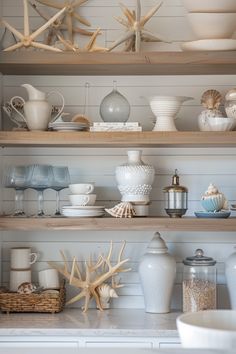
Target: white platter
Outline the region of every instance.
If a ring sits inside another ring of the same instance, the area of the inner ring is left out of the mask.
[[[185,42],[181,44],[181,49],[184,51],[227,51],[236,50],[236,39],[204,39],[200,40],[193,41],[187,42]]]

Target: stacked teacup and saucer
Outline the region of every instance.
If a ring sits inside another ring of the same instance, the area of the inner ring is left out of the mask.
[[[11,292],[16,292],[18,291],[20,286],[24,283],[31,283],[31,265],[35,263],[38,257],[37,253],[32,253],[30,248],[28,247],[20,247],[16,248],[11,248],[10,257],[10,285],[9,287]]]
[[[94,188],[94,182],[90,183],[82,183],[70,184],[69,187],[71,194],[69,194],[69,198],[71,205],[62,207],[62,214],[67,217],[99,217],[104,215],[104,206],[95,206],[97,195],[93,194]]]

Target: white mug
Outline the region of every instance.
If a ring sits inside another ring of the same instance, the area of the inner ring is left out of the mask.
[[[10,287],[9,285],[10,291],[17,292],[18,288],[22,283],[27,282],[31,283],[31,270],[30,269],[26,270],[11,270],[10,273]]]
[[[37,253],[33,253],[31,252],[31,248],[25,247],[19,247],[17,248],[11,248],[11,253],[10,258],[11,256],[10,263],[11,269],[16,270],[22,270],[29,269],[31,265],[35,263],[37,259],[38,256]]]
[[[94,183],[78,183],[76,184],[71,184],[70,183],[69,188],[72,194],[89,194],[93,192],[94,190]]]
[[[69,197],[70,201],[73,206],[91,206],[95,204],[96,198],[96,194],[70,194]]]
[[[55,269],[47,269],[43,270],[38,273],[39,281],[39,286],[44,288],[45,289],[59,289],[60,287],[59,275],[57,270]]]

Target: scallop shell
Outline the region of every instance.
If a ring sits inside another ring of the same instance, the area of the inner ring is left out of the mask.
[[[201,103],[203,106],[204,107],[211,110],[212,109],[218,109],[221,103],[222,97],[219,91],[215,90],[208,90],[204,92],[201,98]]]
[[[133,205],[129,202],[121,202],[112,208],[108,209],[105,209],[106,212],[114,217],[119,218],[131,218],[136,215]]]

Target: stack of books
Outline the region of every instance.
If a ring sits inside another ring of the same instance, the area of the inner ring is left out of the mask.
[[[121,122],[94,122],[92,126],[90,127],[90,131],[93,132],[120,131],[142,131],[142,128],[138,122],[123,123]]]

